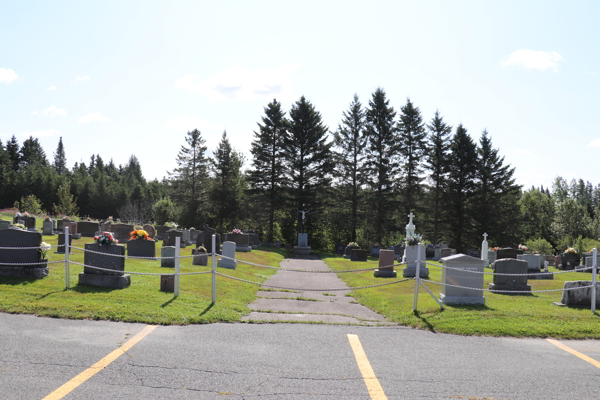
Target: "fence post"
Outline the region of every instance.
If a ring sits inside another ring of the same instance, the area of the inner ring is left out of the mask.
[[[217,253],[216,244],[216,236],[214,233],[212,236],[212,291],[212,303],[215,304],[216,302],[216,262],[217,264],[216,257],[216,251]]]
[[[176,246],[175,255],[175,267],[174,288],[174,297],[179,297],[180,293],[180,244],[181,239],[178,235],[175,240],[175,248]]]
[[[418,303],[418,299],[420,288],[420,274],[421,252],[421,244],[417,244],[417,257],[415,273],[415,290],[413,296],[413,304],[412,308],[413,314],[416,310],[417,312]]]
[[[64,238],[64,289],[70,289],[70,272],[69,255],[70,251],[69,242],[69,228],[64,226],[64,232],[63,230]]]
[[[597,287],[596,289],[597,275],[596,277],[597,271],[597,248],[593,248],[592,253],[592,283],[593,287],[592,288],[591,309],[594,314],[596,311],[596,293]]]

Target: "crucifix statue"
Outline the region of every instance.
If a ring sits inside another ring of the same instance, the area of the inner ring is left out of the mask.
[[[301,213],[301,232],[299,233],[304,233],[304,227],[305,215],[311,211],[309,210],[304,210],[304,204],[302,204],[302,210],[298,210],[299,213]]]

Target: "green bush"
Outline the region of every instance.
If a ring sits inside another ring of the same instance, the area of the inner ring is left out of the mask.
[[[42,214],[41,201],[34,195],[29,195],[29,196],[21,198],[20,203],[20,208],[21,212],[26,212],[37,215]]]
[[[541,254],[548,255],[553,255],[553,250],[552,245],[546,240],[542,238],[534,239],[530,240],[525,243],[529,250],[537,252]]]
[[[157,225],[164,225],[168,221],[172,221],[176,219],[176,206],[174,202],[168,197],[164,197],[156,202],[152,207],[153,216],[155,221]]]

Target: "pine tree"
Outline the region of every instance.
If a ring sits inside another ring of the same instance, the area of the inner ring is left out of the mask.
[[[19,153],[20,166],[25,168],[26,167],[34,165],[48,165],[48,163],[45,152],[41,146],[38,139],[31,136],[24,141]]]
[[[225,231],[233,229],[239,219],[239,214],[243,198],[243,185],[241,169],[243,164],[243,155],[233,149],[227,137],[226,131],[224,131],[217,148],[213,153],[214,158],[210,160],[214,176],[209,195],[213,216],[216,222],[215,228]]]
[[[435,115],[427,127],[429,131],[429,145],[427,150],[426,163],[426,167],[429,171],[429,179],[432,185],[429,194],[428,212],[424,215],[429,216],[427,225],[431,226],[430,231],[430,236],[433,243],[438,243],[442,236],[444,229],[444,220],[443,213],[447,188],[447,181],[450,145],[450,135],[452,131],[452,127],[446,124],[437,109]]]
[[[207,190],[206,186],[207,180],[208,161],[205,156],[207,148],[199,130],[195,129],[192,131],[188,131],[185,140],[187,146],[182,146],[177,156],[177,166],[172,172],[168,172],[171,186],[172,197],[182,208],[182,213],[180,217],[180,223],[187,226],[193,226],[197,227],[201,226],[202,212],[201,205],[205,203]]]
[[[474,194],[475,188],[475,180],[477,169],[477,150],[476,145],[468,134],[466,128],[459,124],[452,140],[451,149],[451,156],[449,165],[448,186],[448,197],[449,207],[448,211],[450,227],[449,231],[450,245],[455,248],[460,252],[465,253],[468,245],[474,245],[477,243],[468,243],[467,240],[473,237],[473,232],[471,208],[470,201]]]
[[[62,137],[60,137],[58,145],[55,153],[54,154],[54,161],[53,166],[58,174],[61,175],[65,174],[67,171],[67,166],[66,155],[63,144]]]
[[[11,169],[15,172],[19,171],[20,159],[20,153],[19,151],[20,147],[17,140],[15,136],[13,135],[8,143],[7,141],[6,149],[12,165]]]
[[[258,123],[259,130],[254,132],[254,139],[251,145],[252,165],[248,175],[248,181],[252,188],[251,192],[260,196],[268,203],[269,215],[267,242],[273,242],[273,233],[275,217],[275,213],[283,208],[283,191],[286,184],[285,141],[287,135],[288,123],[282,110],[281,104],[275,99],[264,108],[265,114],[262,118],[262,124]]]
[[[406,105],[401,108],[399,134],[401,145],[399,150],[403,160],[401,181],[402,185],[403,203],[406,216],[412,211],[421,211],[420,202],[422,195],[422,190],[421,183],[423,179],[422,175],[423,171],[424,155],[426,150],[426,133],[421,114],[419,108],[414,106],[408,98]]]
[[[369,182],[374,194],[374,200],[373,204],[375,214],[373,221],[375,226],[374,241],[382,243],[384,236],[393,226],[393,220],[391,216],[396,208],[395,191],[394,183],[399,171],[399,163],[397,157],[400,148],[397,130],[394,121],[396,113],[390,105],[383,89],[379,88],[373,94],[366,112],[366,134],[368,138],[368,144],[366,150],[366,164],[367,172],[371,178]]]
[[[327,199],[326,192],[331,180],[329,175],[334,167],[331,155],[331,149],[332,143],[327,143],[327,136],[328,128],[323,124],[321,115],[309,101],[303,96],[291,108],[289,134],[286,138],[285,145],[286,156],[288,163],[287,173],[292,186],[291,200],[292,204],[291,212],[297,214],[297,226],[298,232],[302,232],[304,225],[302,217],[298,210],[310,211],[306,216],[306,224],[310,225],[312,216],[319,213],[322,209]],[[313,235],[316,232],[308,232]]]
[[[340,194],[340,203],[345,209],[349,204],[350,210],[350,234],[349,240],[356,243],[357,237],[357,233],[359,208],[363,200],[363,186],[365,182],[365,153],[364,148],[367,141],[365,134],[365,113],[357,95],[355,94],[348,111],[343,113],[342,123],[338,128],[334,135],[334,142],[338,151],[336,156],[337,166],[335,173],[339,180]]]
[[[55,214],[59,215],[72,216],[77,215],[79,210],[77,206],[77,201],[70,192],[70,185],[67,180],[63,180],[59,187],[57,195],[58,195],[58,204],[53,204],[53,210]]]
[[[477,168],[475,194],[473,203],[474,207],[473,219],[475,224],[475,241],[486,232],[496,244],[508,244],[518,241],[519,219],[519,207],[517,202],[521,187],[515,184],[514,173],[515,169],[508,165],[504,165],[504,157],[498,156],[498,149],[493,149],[491,139],[485,129],[480,139],[480,144],[478,148],[478,164]]]

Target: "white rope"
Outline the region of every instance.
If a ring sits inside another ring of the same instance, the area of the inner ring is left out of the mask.
[[[572,288],[555,289],[532,291],[525,291],[503,290],[467,287],[432,281],[431,280],[421,279],[421,281],[427,282],[435,284],[442,286],[447,286],[478,291],[487,291],[495,293],[535,293],[554,292],[558,292],[588,288],[594,287],[594,285],[584,286]],[[597,283],[596,286],[600,286]]]
[[[209,274],[213,271],[204,271],[188,273],[148,273],[129,271],[122,271],[92,266],[72,261],[69,261],[69,263],[101,271],[105,271],[109,272],[118,273],[137,275],[158,276],[162,276],[185,275],[196,275]],[[118,274],[113,274],[116,275]]]
[[[0,247],[0,250],[32,250],[36,249],[40,250],[43,248],[40,246],[38,247]],[[64,247],[64,243],[63,245],[51,245],[44,247],[44,249],[48,249],[60,247]]]
[[[151,260],[168,259],[173,259],[180,258],[178,259],[191,258],[196,257],[200,255],[212,255],[212,253],[208,253],[198,254],[188,256],[184,256],[162,257],[159,256],[155,257],[149,257],[133,256],[114,254],[96,251],[77,247],[73,246],[68,246],[72,249],[81,250],[81,251],[104,255],[108,256],[124,258],[141,259]]]
[[[578,272],[588,270],[594,267],[584,267],[576,269],[570,270],[564,270],[553,272],[549,271],[547,272],[540,270],[540,272],[519,274],[517,273],[500,273],[470,270],[452,267],[441,265],[429,263],[426,262],[425,264],[436,267],[466,272],[477,274],[491,275],[506,276],[536,276],[542,274],[561,274],[565,273]]]
[[[37,265],[43,265],[60,263],[64,263],[64,261],[48,261],[46,262],[26,263],[12,263],[0,262],[0,266],[18,266]]]

